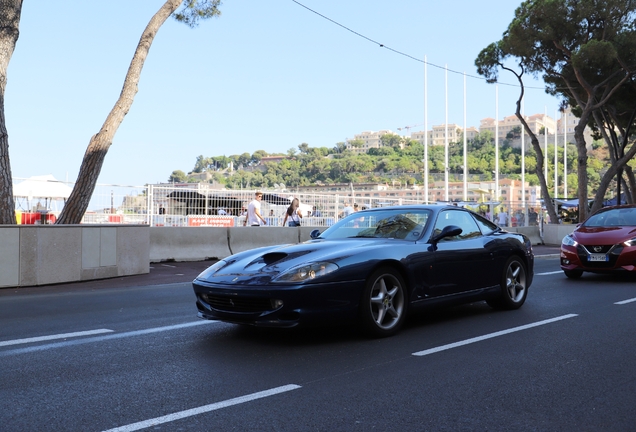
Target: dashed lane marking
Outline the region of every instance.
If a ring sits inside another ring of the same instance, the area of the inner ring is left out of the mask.
[[[271,396],[301,388],[301,386],[293,384],[282,386],[263,391],[203,406],[174,413],[159,417],[103,431],[106,432],[131,432],[170,422],[197,415],[217,410],[231,406]]]
[[[85,331],[51,335],[36,337],[19,339],[4,341],[0,341],[0,347],[7,346],[39,342],[59,339],[63,339],[86,336],[90,336],[98,334],[109,333],[113,332],[113,330],[107,329],[98,329],[96,330]]]
[[[577,314],[569,314],[541,321],[496,332],[473,338],[437,347],[413,353],[414,356],[425,356],[431,354],[474,343],[500,336],[524,330],[531,328],[548,324],[562,320],[578,316]]]

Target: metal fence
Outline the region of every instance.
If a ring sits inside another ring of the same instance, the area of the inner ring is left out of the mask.
[[[256,190],[224,190],[214,189],[205,184],[188,184],[129,186],[98,184],[82,221],[86,224],[148,224],[152,226],[243,226],[244,212],[255,194]],[[329,226],[340,218],[345,207],[357,204],[359,210],[386,206],[422,203],[421,199],[364,196],[353,189],[350,194],[317,194],[275,190],[263,190],[264,195],[261,204],[261,214],[266,218],[269,226],[281,226],[287,209],[292,198],[299,198],[303,217],[303,225],[321,227]],[[535,204],[502,202],[481,203],[468,202],[455,204],[468,207],[488,217],[495,222],[499,222],[498,214],[504,212],[507,216],[506,226],[521,226],[534,225],[543,220],[542,209]],[[36,191],[33,195],[15,196],[19,223],[53,223],[63,208],[65,198],[60,196],[40,197]],[[73,183],[60,182],[72,189]],[[14,185],[24,180],[15,178]]]

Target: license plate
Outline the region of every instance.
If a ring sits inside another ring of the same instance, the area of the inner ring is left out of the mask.
[[[605,262],[609,261],[609,259],[607,255],[605,254],[590,254],[588,257],[588,261],[595,262]]]

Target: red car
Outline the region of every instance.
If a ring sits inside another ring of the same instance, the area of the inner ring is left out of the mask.
[[[605,273],[621,271],[636,272],[636,205],[623,205],[603,208],[591,216],[571,233],[565,236],[562,241],[560,258],[561,262],[561,267],[567,277],[575,279],[580,277],[584,272]]]

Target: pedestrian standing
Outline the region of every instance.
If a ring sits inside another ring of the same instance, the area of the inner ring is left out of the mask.
[[[498,225],[503,227],[507,226],[508,220],[508,215],[505,211],[501,211],[498,215]]]
[[[285,226],[286,222],[290,227],[300,226],[301,224],[302,214],[299,208],[299,200],[295,197],[286,211],[282,226]]]
[[[244,222],[244,226],[257,226],[266,225],[267,223],[263,217],[260,212],[261,206],[261,202],[263,194],[261,191],[256,191],[254,200],[249,203],[247,211],[247,216]]]

